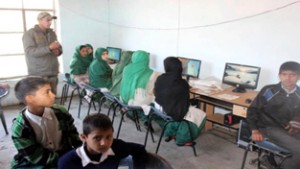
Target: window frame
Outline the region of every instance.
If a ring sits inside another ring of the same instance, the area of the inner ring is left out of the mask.
[[[27,23],[26,16],[26,12],[41,12],[43,11],[53,13],[53,15],[56,15],[56,0],[51,0],[53,4],[53,8],[52,9],[48,8],[25,8],[24,5],[24,1],[26,0],[21,0],[22,6],[23,7],[18,8],[14,7],[10,8],[11,7],[0,7],[0,11],[21,11],[23,26],[23,31],[0,31],[1,36],[2,35],[4,34],[6,35],[21,34],[23,35],[29,28],[26,27],[26,21]],[[25,54],[24,49],[22,53],[17,52],[7,53],[0,53],[0,61],[6,57],[13,56],[17,56],[21,57],[24,56],[25,58]],[[0,77],[0,80],[5,80],[18,78],[27,76],[28,74],[27,70],[23,73],[25,74],[14,75],[5,77]],[[53,22],[53,29],[56,30],[56,22]],[[32,28],[35,25],[31,25]],[[26,66],[26,63],[25,64]],[[27,69],[27,66],[26,68]]]

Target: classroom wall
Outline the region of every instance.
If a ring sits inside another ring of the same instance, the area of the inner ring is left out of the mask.
[[[149,1],[143,0],[108,0],[104,1],[92,0],[61,0],[59,4],[59,21],[61,25],[61,37],[64,49],[64,71],[69,71],[68,64],[76,45],[89,42],[96,47],[114,46],[127,50],[145,50],[151,53],[151,67],[159,71],[163,71],[163,59],[168,56],[181,56],[203,60],[200,75],[201,79],[211,76],[222,79],[225,62],[231,62],[262,67],[258,89],[267,84],[278,82],[278,69],[281,63],[288,60],[300,61],[299,56],[300,33],[300,2],[293,0],[220,0],[216,1],[196,0],[153,0]]]

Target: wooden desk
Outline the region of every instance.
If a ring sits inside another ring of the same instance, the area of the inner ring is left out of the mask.
[[[222,125],[218,119],[218,121],[215,120],[216,118],[214,114],[215,108],[216,107],[224,108],[224,109],[232,111],[233,114],[244,118],[246,117],[247,109],[250,105],[252,103],[246,103],[246,99],[249,99],[254,100],[257,94],[257,92],[253,90],[249,90],[248,89],[246,93],[238,93],[232,92],[233,88],[231,87],[225,89],[221,91],[216,90],[208,91],[203,91],[199,89],[192,88],[190,91],[192,98],[196,99],[196,100],[200,101],[200,108],[207,113],[207,118],[206,129],[208,129],[212,128],[213,123],[220,124]],[[229,98],[233,98],[236,97],[235,99],[226,99]],[[231,128],[234,126],[230,126],[226,125]],[[224,97],[224,96],[228,96],[229,97]],[[223,125],[226,126],[224,123]],[[233,127],[236,128],[236,126]]]

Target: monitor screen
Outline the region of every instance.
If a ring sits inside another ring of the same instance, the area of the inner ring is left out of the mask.
[[[123,51],[119,48],[111,47],[107,47],[108,52],[109,56],[109,59],[116,61],[119,61],[121,56],[121,51]]]
[[[201,65],[201,60],[191,59],[182,57],[178,57],[179,60],[181,61],[183,70],[182,74],[188,77],[191,77],[198,78],[199,76]]]
[[[245,92],[247,88],[250,89],[256,89],[258,82],[260,71],[260,67],[245,65],[238,64],[232,63],[226,63],[223,78],[223,83],[236,86],[236,88],[232,91],[237,92]]]

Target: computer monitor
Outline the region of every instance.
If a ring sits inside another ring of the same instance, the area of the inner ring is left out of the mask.
[[[225,84],[227,84],[232,85],[236,87],[233,91],[233,92],[237,92],[242,93],[246,92],[246,89],[256,89],[258,83],[260,72],[260,67],[246,65],[231,63],[226,63],[222,82]]]
[[[109,55],[109,59],[115,61],[113,62],[118,62],[120,59],[122,50],[119,48],[111,47],[107,47],[107,48]]]
[[[187,77],[187,81],[188,81],[190,77],[196,78],[200,77],[199,76],[201,65],[201,60],[192,59],[188,58],[180,57],[176,57],[181,61],[183,70],[182,75],[186,76]]]

